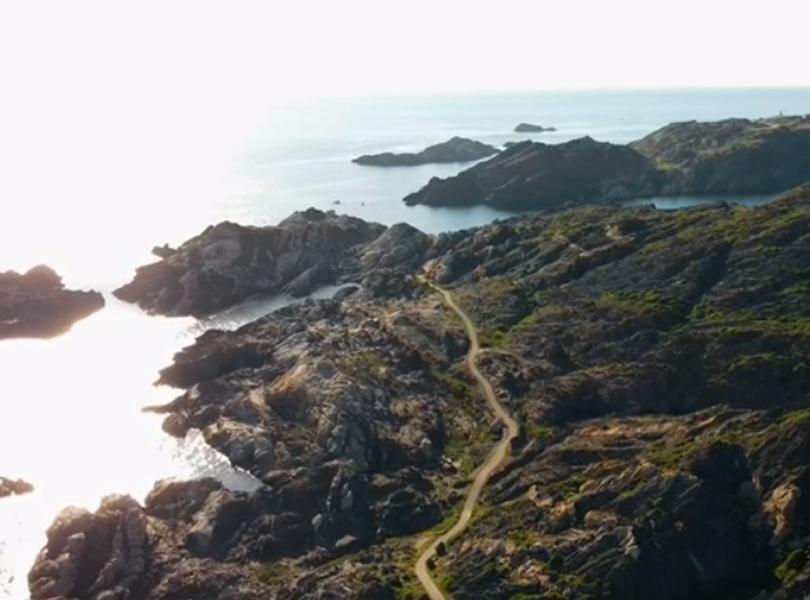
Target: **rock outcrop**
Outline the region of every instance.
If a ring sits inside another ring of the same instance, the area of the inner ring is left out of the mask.
[[[286,291],[294,295],[307,295],[316,286],[334,282],[338,276],[340,263],[347,250],[359,244],[376,239],[385,231],[386,227],[349,216],[309,209],[288,217],[277,226],[254,227],[225,222],[210,227],[175,250],[158,248],[163,260],[139,268],[133,280],[113,292],[119,299],[137,304],[147,312],[156,314],[201,316],[229,306],[256,294]]]
[[[407,205],[458,206],[484,204],[503,210],[543,210],[583,204],[659,196],[765,195],[776,194],[810,181],[810,117],[780,117],[760,120],[732,119],[715,122],[692,122],[671,124],[626,147],[594,142],[589,137],[553,146],[526,142],[515,144],[499,155],[447,179],[433,178],[425,187],[403,199]]]
[[[421,190],[404,198],[407,205],[422,204],[432,206],[466,206],[485,204],[499,209],[516,211],[558,208],[562,206],[651,196],[660,188],[659,175],[648,159],[629,147],[599,142],[587,137],[557,145],[528,142],[516,144],[492,159],[476,165],[456,176],[445,179],[435,177]]]
[[[804,117],[784,117],[757,120],[731,119],[714,122],[699,122],[695,121],[671,124],[631,144],[633,148],[652,160],[667,176],[660,195],[739,195],[776,193],[810,181],[810,116]]]
[[[414,166],[428,164],[472,162],[498,153],[498,149],[490,145],[466,138],[456,136],[445,142],[430,146],[417,153],[404,153],[398,154],[389,152],[372,155],[365,155],[355,158],[352,162],[362,165],[387,167]]]
[[[102,295],[94,291],[85,292],[65,289],[60,276],[47,266],[39,265],[22,274],[11,271],[0,273],[0,340],[12,338],[51,338],[67,332],[72,325],[104,307],[105,303]]]
[[[515,127],[514,131],[520,133],[539,132],[537,133],[548,132],[554,132],[558,130],[554,127],[544,127],[540,125],[533,124],[527,123],[521,123]]]
[[[207,332],[177,355],[160,380],[184,391],[160,411],[166,415],[165,428],[179,437],[192,428],[201,430],[207,442],[261,482],[255,492],[228,491],[212,480],[159,483],[141,507],[122,499],[107,500],[97,514],[65,517],[49,534],[47,547],[31,576],[32,597],[160,599],[190,598],[391,600],[422,597],[412,572],[414,545],[449,526],[473,474],[499,433],[464,366],[468,340],[439,297],[414,276],[417,270],[445,283],[476,324],[485,349],[478,364],[522,427],[508,463],[493,475],[470,529],[434,561],[437,574],[455,599],[570,598],[803,600],[810,580],[810,353],[810,189],[807,185],[757,209],[721,205],[670,212],[597,206],[522,217],[427,240],[406,225],[390,229],[368,264],[361,287],[341,300],[309,301],[284,308],[238,330]],[[130,544],[127,523],[143,522],[149,544]],[[415,248],[423,262],[394,250],[395,242]],[[367,259],[358,245],[346,258],[358,265]],[[142,571],[132,557],[148,557]]]
[[[24,494],[32,492],[34,489],[33,485],[21,479],[13,480],[0,476],[0,498],[7,497],[7,496]]]

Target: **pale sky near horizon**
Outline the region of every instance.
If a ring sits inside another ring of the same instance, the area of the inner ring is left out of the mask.
[[[288,2],[202,1],[70,1],[4,0],[0,5],[0,63],[4,94],[36,102],[38,93],[80,96],[128,94],[137,96],[172,95],[186,98],[203,94],[213,103],[229,94],[248,95],[261,102],[317,96],[559,88],[722,86],[810,86],[810,77],[803,65],[810,8],[804,0],[567,0],[563,1],[477,0],[297,0]]]
[[[95,185],[100,199],[110,186],[133,181],[132,163],[144,172],[154,171],[149,181],[179,180],[169,169],[199,173],[220,167],[229,148],[236,147],[275,102],[316,97],[572,88],[772,86],[810,86],[810,73],[805,66],[810,3],[805,0],[579,0],[522,2],[518,0],[310,0],[251,2],[242,1],[0,0],[0,193],[0,199],[58,197],[61,190]],[[196,143],[198,156],[188,149]]]

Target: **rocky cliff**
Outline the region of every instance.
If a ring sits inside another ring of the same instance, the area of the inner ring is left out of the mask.
[[[293,215],[276,226],[254,227],[225,222],[212,226],[175,249],[163,247],[156,249],[163,260],[139,268],[131,282],[114,291],[114,295],[124,301],[135,303],[148,312],[157,314],[201,316],[233,304],[259,293],[287,292],[294,295],[307,295],[316,286],[334,282],[341,272],[340,264],[346,252],[353,246],[376,239],[385,231],[386,227],[349,216],[310,209]]]
[[[667,175],[660,193],[664,195],[738,195],[775,193],[810,181],[810,117],[782,117],[762,120],[730,119],[714,122],[688,122],[672,124],[632,144],[633,148],[649,158]]]
[[[660,185],[657,172],[646,158],[634,150],[625,146],[597,142],[590,138],[583,138],[559,145],[525,142],[514,145],[494,158],[479,164],[454,177],[443,179],[434,177],[422,190],[406,197],[404,201],[407,205],[423,204],[433,206],[466,206],[484,204],[501,209],[518,211],[650,196],[656,192]]]
[[[165,428],[177,436],[197,427],[208,442],[263,484],[255,493],[228,492],[212,481],[159,484],[141,507],[129,499],[109,498],[95,515],[74,511],[60,517],[31,576],[32,597],[143,598],[414,599],[423,597],[412,574],[415,548],[453,522],[471,474],[500,434],[462,365],[468,341],[440,299],[414,277],[417,261],[433,279],[444,283],[476,323],[487,348],[479,364],[523,429],[506,466],[494,475],[468,532],[443,552],[435,566],[444,587],[457,599],[532,600],[569,598],[801,600],[810,589],[810,523],[807,519],[810,477],[810,186],[756,209],[718,205],[673,212],[595,206],[528,217],[425,239],[403,226],[392,236],[418,247],[418,259],[389,251],[387,262],[367,271],[361,288],[345,298],[290,306],[233,332],[208,332],[177,355],[160,380],[187,390],[165,408]]]
[[[626,147],[598,143],[586,138],[551,147],[540,144],[517,144],[502,154],[447,179],[433,178],[425,187],[403,199],[407,205],[420,204],[446,206],[485,204],[505,210],[546,210],[563,206],[652,196],[760,195],[775,194],[810,181],[810,117],[782,117],[761,120],[731,119],[715,122],[692,122],[671,124]]]
[[[105,303],[102,294],[92,291],[85,292],[65,289],[60,276],[47,266],[39,265],[22,274],[11,271],[0,273],[0,340],[12,338],[48,338],[60,335],[69,330],[74,323],[87,317],[103,307]]]
[[[352,162],[362,165],[387,167],[408,166],[415,166],[427,164],[454,163],[472,162],[498,153],[498,149],[490,145],[466,138],[454,137],[448,141],[430,146],[417,153],[403,153],[397,154],[388,152],[374,155],[365,155],[355,158]]]

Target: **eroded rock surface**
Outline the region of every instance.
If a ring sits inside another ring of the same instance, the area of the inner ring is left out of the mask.
[[[494,474],[468,532],[434,561],[438,580],[457,600],[545,600],[569,598],[804,600],[810,576],[810,372],[810,187],[803,187],[760,209],[716,205],[674,212],[597,206],[524,217],[426,240],[406,227],[390,235],[423,250],[428,275],[444,282],[477,325],[485,350],[478,363],[522,428],[507,465]],[[74,515],[49,535],[49,549],[32,575],[32,591],[85,597],[114,552],[111,542],[90,543],[92,531],[118,532],[128,513],[144,520],[149,543],[147,567],[129,586],[131,600],[185,598],[315,600],[421,598],[412,570],[416,547],[453,521],[474,470],[500,433],[463,367],[467,339],[440,299],[414,277],[413,257],[380,250],[359,288],[342,300],[310,301],[280,310],[234,332],[208,332],[177,355],[160,379],[185,391],[163,411],[167,429],[178,436],[199,428],[209,443],[262,483],[255,493],[227,491],[212,481],[159,483],[141,508],[118,498],[94,516]],[[126,570],[110,568],[103,588],[118,598]],[[348,259],[361,262],[364,254],[357,248]]]

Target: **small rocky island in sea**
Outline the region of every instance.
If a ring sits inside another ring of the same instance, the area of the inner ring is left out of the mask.
[[[60,276],[49,267],[40,264],[23,274],[12,271],[0,273],[0,340],[14,338],[51,338],[67,332],[72,325],[104,307],[105,303],[103,296],[96,291],[77,291],[65,289]]]
[[[427,164],[456,163],[471,162],[497,154],[499,150],[496,147],[463,137],[453,137],[449,141],[430,146],[417,153],[404,153],[398,154],[389,152],[372,155],[366,155],[355,158],[352,162],[362,165],[387,167],[414,166]]]
[[[0,498],[7,497],[13,495],[20,495],[32,492],[34,489],[33,485],[26,481],[19,479],[14,480],[0,476]]]
[[[671,124],[627,146],[595,141],[587,137],[556,145],[528,142],[519,143],[496,156],[454,176],[443,179],[434,177],[425,187],[403,199],[407,205],[464,206],[482,204],[505,210],[545,210],[596,202],[608,202],[659,196],[767,195],[779,193],[810,180],[810,118],[798,116],[755,120],[731,119],[714,122],[688,122]]]
[[[515,127],[514,131],[518,133],[532,133],[555,132],[558,130],[554,127],[546,127],[539,125],[527,123],[521,123]]]
[[[158,482],[142,505],[127,496],[108,496],[96,512],[67,508],[48,530],[47,543],[28,576],[32,598],[283,600],[393,600],[425,597],[414,572],[415,548],[455,523],[475,469],[489,454],[500,430],[465,365],[470,336],[420,274],[445,287],[472,320],[484,349],[477,364],[521,429],[507,459],[487,483],[469,529],[427,566],[456,600],[527,598],[803,600],[810,591],[808,499],[810,492],[810,187],[804,185],[759,208],[718,205],[674,211],[596,205],[519,217],[464,231],[429,236],[407,225],[387,227],[319,211],[303,211],[275,228],[211,227],[156,265],[141,270],[122,296],[157,314],[195,313],[234,302],[261,289],[281,289],[312,268],[358,284],[337,298],[288,306],[233,331],[207,331],[160,373],[160,382],[180,388],[176,400],[153,410],[165,414],[164,429],[177,436],[199,429],[206,442],[256,478],[257,491],[231,491],[212,479]],[[585,143],[581,151],[617,160],[630,181],[655,175],[636,150]]]

